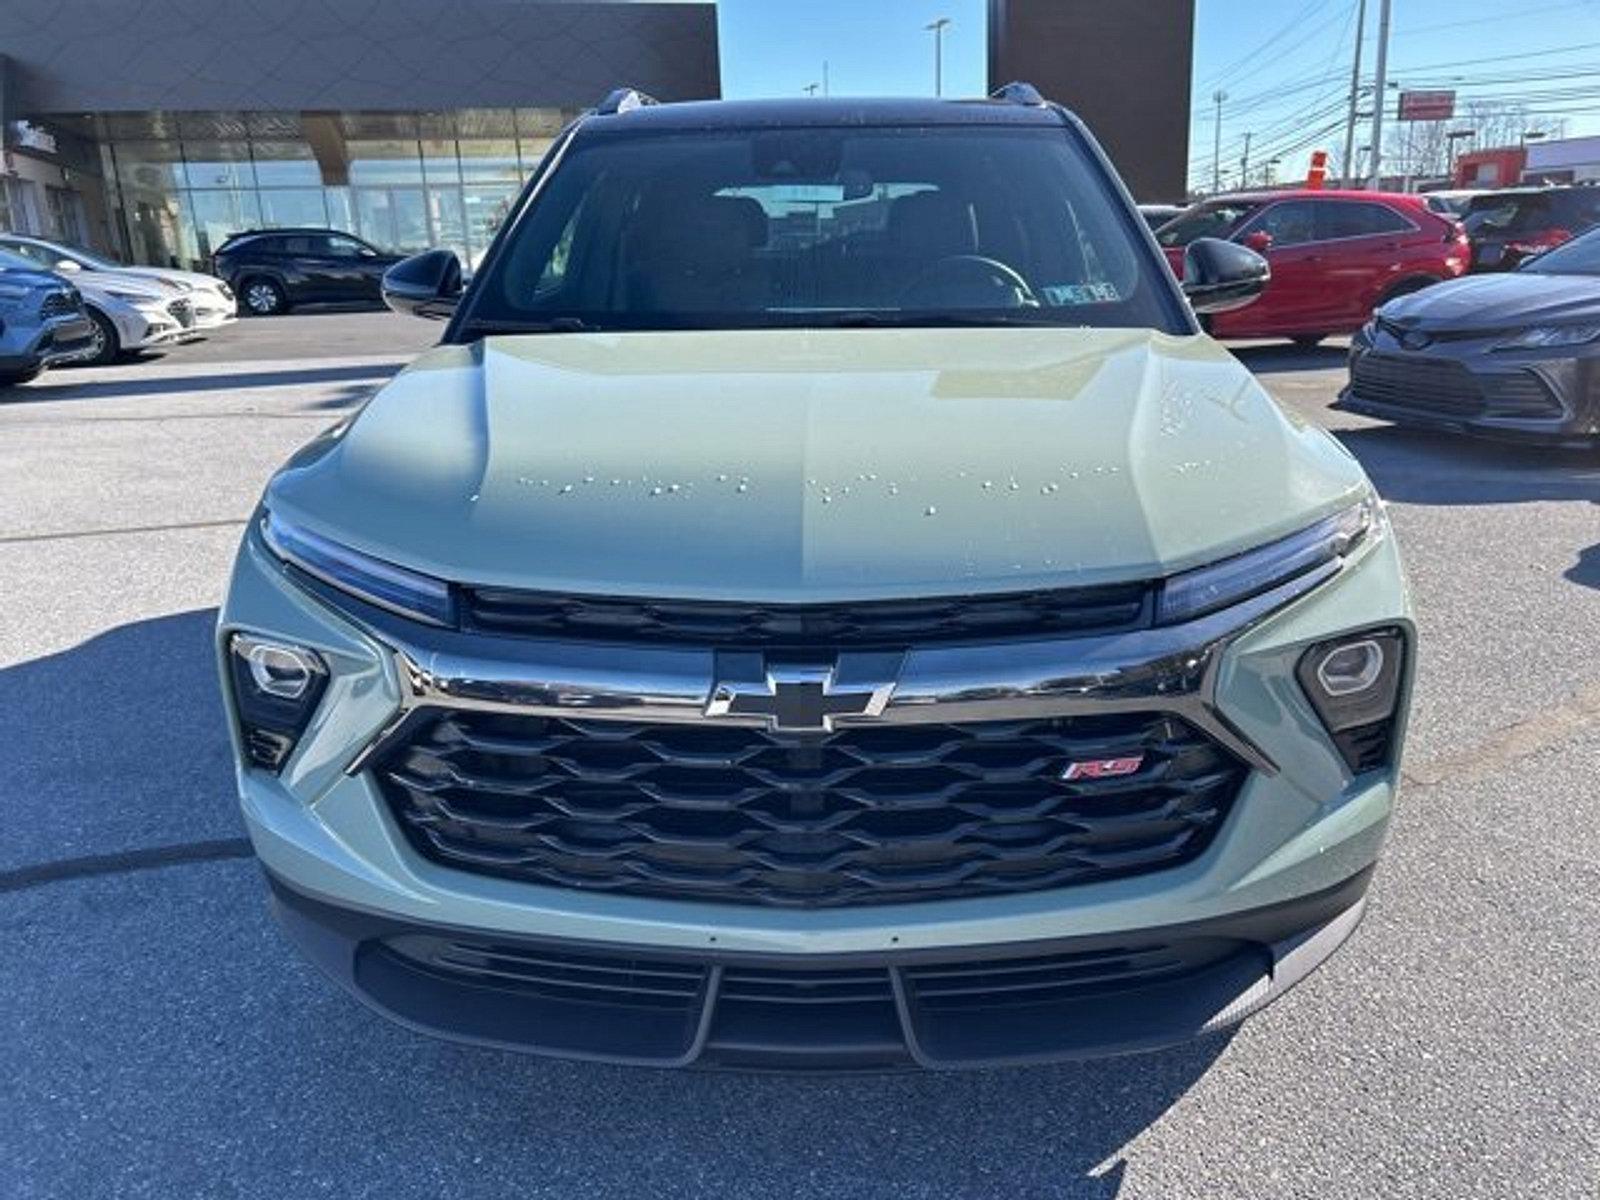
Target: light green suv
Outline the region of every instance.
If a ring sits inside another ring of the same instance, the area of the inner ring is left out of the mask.
[[[385,280],[392,307],[449,319],[442,341],[273,477],[241,547],[217,633],[244,812],[282,924],[313,961],[376,1010],[418,1029],[495,1046],[651,1065],[831,1069],[1024,1063],[1153,1047],[1228,1026],[1283,994],[1355,929],[1395,797],[1415,643],[1400,565],[1382,508],[1357,463],[1327,434],[1281,411],[1240,364],[1198,330],[1193,313],[1245,303],[1266,284],[1265,263],[1243,247],[1201,240],[1189,248],[1185,299],[1106,160],[1076,119],[1016,84],[987,100],[654,104],[632,92],[614,95],[557,139],[468,288],[447,250],[404,261]]]

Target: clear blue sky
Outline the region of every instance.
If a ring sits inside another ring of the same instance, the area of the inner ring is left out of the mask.
[[[1252,160],[1279,155],[1284,179],[1303,173],[1310,148],[1328,148],[1337,166],[1343,130],[1320,131],[1338,122],[1348,82],[1356,0],[1197,0],[1190,180],[1210,179],[1214,108],[1209,97],[1219,86],[1231,96],[1224,106],[1222,140],[1224,168],[1237,171],[1245,131],[1252,132]],[[932,49],[925,25],[938,15],[953,19],[945,34],[945,93],[971,96],[985,91],[986,5],[983,0],[718,0],[724,94],[730,97],[801,95],[806,84],[820,81],[826,59],[833,94],[932,94]],[[1600,133],[1600,0],[1394,0],[1389,75],[1407,87],[1455,87],[1463,100],[1524,98],[1536,125],[1563,118],[1568,135]],[[1379,0],[1369,0],[1364,72],[1370,77]]]
[[[718,0],[723,92],[728,98],[800,96],[808,83],[822,83],[823,61],[828,61],[830,88],[835,95],[933,95],[933,35],[923,28],[940,15],[952,19],[944,34],[944,90],[947,95],[982,95],[986,80],[986,0]]]

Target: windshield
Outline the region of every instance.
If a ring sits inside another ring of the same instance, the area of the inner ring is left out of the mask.
[[[1529,215],[1539,204],[1538,197],[1522,194],[1480,197],[1470,203],[1463,221],[1464,227],[1469,235],[1479,235],[1506,231],[1519,221],[1524,225],[1528,224]]]
[[[728,328],[854,324],[1038,324],[1140,327],[1189,332],[1160,267],[1137,241],[1132,217],[1075,135],[1064,127],[1017,129],[942,126],[814,128],[580,135],[560,161],[536,201],[507,234],[474,287],[461,326],[466,335],[517,330]]]
[[[1184,247],[1200,237],[1227,238],[1233,229],[1259,206],[1255,204],[1223,202],[1195,206],[1160,228],[1156,235],[1158,243],[1166,247]]]
[[[69,259],[88,269],[111,270],[118,269],[118,264],[86,249],[65,243],[17,240],[6,242],[4,249],[15,256],[31,261],[34,268],[52,270],[64,259]]]
[[[0,271],[25,271],[39,273],[42,269],[40,265],[0,247]]]
[[[1600,228],[1582,235],[1526,261],[1518,270],[1529,273],[1600,276]]]

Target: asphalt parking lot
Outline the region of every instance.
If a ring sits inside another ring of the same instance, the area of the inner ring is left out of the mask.
[[[156,361],[58,372],[0,397],[0,917],[0,1194],[9,1197],[875,1196],[916,1197],[1595,1197],[1600,1194],[1600,464],[1600,456],[1497,446],[1401,431],[1327,410],[1342,375],[1342,350],[1249,346],[1240,354],[1289,408],[1338,432],[1387,497],[1407,561],[1425,643],[1404,798],[1364,929],[1309,983],[1232,1035],[1142,1058],[1013,1072],[837,1078],[683,1074],[548,1062],[434,1042],[379,1022],[313,975],[271,927],[236,812],[208,637],[241,526],[271,468],[429,342],[437,327],[366,311],[244,322]]]

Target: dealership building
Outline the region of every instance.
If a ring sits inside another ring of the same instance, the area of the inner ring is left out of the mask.
[[[201,268],[226,235],[253,227],[303,225],[346,229],[390,252],[448,246],[469,261],[485,247],[535,163],[565,122],[620,84],[635,86],[665,101],[719,96],[719,54],[715,3],[626,0],[209,0],[203,4],[110,5],[100,0],[0,0],[0,227],[83,244],[135,262]],[[1098,0],[988,0],[990,86],[1023,77],[1085,116],[1141,200],[1181,197],[1186,165],[1193,0],[1145,0],[1137,5],[1107,5]]]

